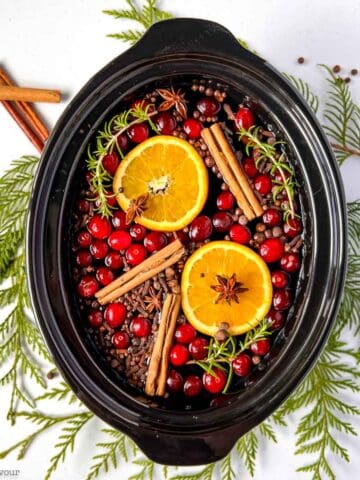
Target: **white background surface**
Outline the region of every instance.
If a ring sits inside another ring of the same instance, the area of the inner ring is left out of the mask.
[[[39,109],[51,129],[68,102],[91,75],[127,47],[121,41],[106,38],[106,34],[122,29],[122,23],[102,14],[101,9],[119,8],[124,6],[124,0],[76,0],[59,2],[54,0],[0,0],[0,60],[20,84],[26,86],[59,88],[65,95],[65,101],[58,105],[41,105]],[[360,2],[339,0],[265,0],[250,1],[222,0],[164,0],[161,6],[178,16],[191,16],[212,19],[227,26],[234,34],[241,37],[280,70],[299,76],[310,83],[320,99],[324,97],[326,85],[323,72],[316,64],[341,65],[347,73],[353,67],[360,68],[359,59],[360,36],[359,32]],[[279,444],[275,446],[268,444],[260,452],[255,480],[269,480],[306,478],[305,474],[296,474],[295,469],[301,465],[305,457],[294,457],[294,431],[297,421],[295,417],[289,428],[278,431]],[[52,452],[56,430],[43,436],[34,444],[24,461],[17,462],[14,454],[0,462],[0,469],[20,469],[19,480],[42,480]],[[33,147],[4,110],[0,107],[0,139],[1,143],[0,172],[8,166],[11,160],[25,154],[37,154]],[[76,447],[76,454],[51,478],[55,479],[84,480],[95,441],[102,441],[95,436],[98,429],[89,426]],[[11,428],[4,418],[8,402],[7,394],[2,388],[0,399],[0,451],[20,438],[33,427],[19,423],[19,427]],[[348,465],[339,462],[335,469],[340,480],[360,478],[360,467],[358,459],[359,441],[353,438],[341,439],[348,448],[353,461]],[[348,160],[342,170],[348,200],[359,198],[360,159],[354,158]],[[126,480],[132,470],[130,463],[119,471],[110,473],[100,478]],[[350,83],[355,99],[360,100],[360,75]],[[248,475],[242,468],[237,474],[237,478],[248,479]],[[305,56],[306,63],[300,66],[295,61],[300,56]],[[359,405],[359,397],[352,400]],[[156,478],[163,479],[161,473]]]

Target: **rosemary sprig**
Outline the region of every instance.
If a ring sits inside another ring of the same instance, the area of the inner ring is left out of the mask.
[[[269,337],[272,333],[270,327],[270,323],[264,318],[257,327],[247,333],[244,339],[237,344],[233,336],[229,336],[224,342],[218,342],[215,338],[211,338],[209,345],[207,348],[208,354],[204,360],[191,360],[186,363],[189,364],[195,364],[201,367],[206,372],[212,375],[215,375],[214,369],[217,368],[228,372],[227,382],[222,393],[226,393],[231,384],[233,373],[231,366],[232,361],[241,353],[250,348],[251,345],[262,339]]]
[[[112,153],[115,149],[123,159],[123,153],[120,148],[118,142],[118,138],[128,130],[132,126],[139,123],[148,122],[151,128],[154,132],[159,133],[151,118],[157,113],[153,104],[148,104],[144,107],[140,104],[115,116],[108,122],[104,125],[104,129],[97,134],[96,141],[96,149],[92,152],[89,145],[87,163],[88,170],[92,173],[91,182],[97,204],[95,210],[99,212],[102,216],[108,217],[112,215],[111,208],[108,203],[108,199],[114,196],[114,193],[109,193],[112,189],[112,177],[105,169],[102,161],[107,154]]]
[[[272,180],[277,185],[273,192],[273,196],[274,202],[281,192],[285,191],[287,196],[287,201],[281,203],[281,205],[284,211],[284,219],[286,222],[291,218],[297,216],[295,211],[294,202],[295,189],[297,185],[295,181],[294,171],[293,170],[287,161],[285,152],[278,153],[276,147],[280,145],[285,145],[285,141],[277,141],[271,144],[261,141],[260,137],[261,131],[261,127],[252,126],[248,131],[242,127],[239,128],[239,138],[247,138],[248,141],[245,148],[247,155],[250,155],[250,148],[256,150],[258,155],[257,155],[255,163],[257,167],[264,160],[269,160],[273,163],[270,172],[273,176],[277,170],[282,180]]]
[[[118,33],[107,35],[110,37],[119,39],[132,45],[136,43],[143,35],[148,28],[155,23],[161,20],[172,18],[171,14],[161,9],[157,6],[158,2],[157,0],[145,0],[141,8],[138,8],[133,0],[125,0],[129,7],[128,9],[112,10],[105,10],[102,12],[117,19],[123,20],[121,19],[131,20],[139,24],[141,28],[141,30],[128,29]]]

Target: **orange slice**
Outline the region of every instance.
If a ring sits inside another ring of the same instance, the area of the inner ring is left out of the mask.
[[[202,159],[194,147],[184,140],[171,136],[159,135],[150,138],[137,146],[127,154],[120,164],[114,176],[113,187],[118,203],[124,211],[128,210],[130,203],[143,196],[148,195],[145,206],[145,210],[135,219],[136,222],[152,230],[171,231],[182,229],[192,221],[201,211],[206,201],[208,193],[208,179],[207,170]]]
[[[207,244],[195,251],[186,262],[181,280],[182,308],[189,322],[193,325],[195,329],[207,335],[214,336],[218,329],[221,322],[226,322],[230,325],[229,332],[232,336],[242,334],[254,328],[266,315],[271,307],[272,299],[272,286],[270,272],[266,264],[261,257],[248,247],[228,241],[215,241]],[[236,296],[238,304],[233,296],[229,303],[224,298],[220,300],[219,275],[224,279],[235,278],[239,292]],[[212,287],[216,287],[215,291]]]

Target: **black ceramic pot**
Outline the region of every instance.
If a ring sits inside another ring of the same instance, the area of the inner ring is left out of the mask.
[[[145,454],[157,462],[176,465],[192,465],[213,462],[229,452],[236,440],[271,414],[295,388],[316,360],[328,336],[341,299],[346,263],[346,229],[345,200],[337,166],[325,136],[310,109],[285,79],[262,59],[242,48],[234,37],[221,25],[201,20],[180,19],[161,22],[152,27],[140,42],[113,61],[91,79],[73,100],[56,125],[43,153],[34,188],[28,222],[27,243],[28,277],[33,307],[42,333],[59,369],[76,394],[96,415],[133,438]],[[286,326],[277,338],[266,369],[253,377],[244,391],[219,408],[190,411],[171,411],[147,405],[111,376],[98,359],[83,334],[70,277],[69,224],[85,149],[93,134],[113,111],[119,111],[119,102],[147,86],[171,79],[185,79],[189,77],[211,77],[227,84],[234,99],[239,91],[254,99],[254,108],[258,114],[274,123],[287,140],[294,157],[298,177],[301,183],[301,196],[305,233],[304,257],[294,307]]]

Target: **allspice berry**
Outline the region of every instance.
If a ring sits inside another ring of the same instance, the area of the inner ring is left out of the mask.
[[[215,339],[219,342],[221,343],[225,341],[229,336],[228,331],[224,329],[220,329],[216,332],[215,337]]]

